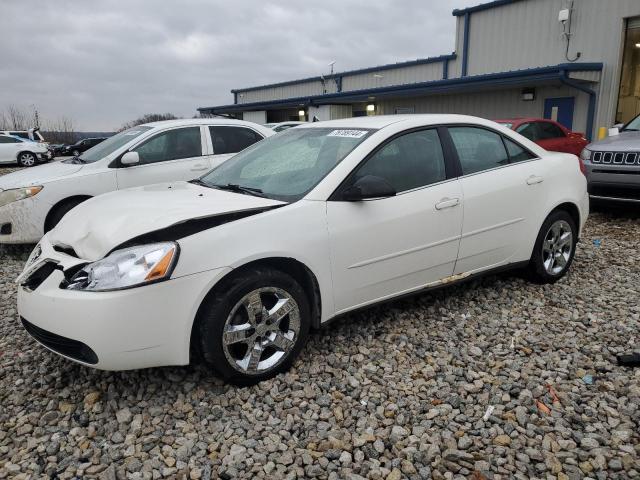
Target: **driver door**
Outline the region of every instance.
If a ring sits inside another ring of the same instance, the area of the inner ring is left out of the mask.
[[[448,175],[437,129],[433,128],[403,134],[389,141],[371,155],[356,170],[341,188],[347,188],[366,174],[384,178],[398,193],[392,197],[353,202],[340,200],[340,191],[335,197],[339,199],[327,201],[327,217],[330,242],[335,304],[338,313],[418,289],[452,275],[458,252],[462,222],[462,191],[458,180]]]
[[[199,126],[188,126],[163,131],[144,141],[130,150],[139,153],[140,163],[129,167],[121,166],[117,170],[117,179],[118,189],[122,189],[150,184],[184,180],[191,180],[200,176],[210,169],[210,159],[202,153],[207,151],[203,141],[203,128]]]

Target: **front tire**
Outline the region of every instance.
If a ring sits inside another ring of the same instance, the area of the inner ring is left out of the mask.
[[[21,166],[26,168],[35,166],[37,163],[37,159],[36,155],[30,152],[21,152],[18,156],[18,164]]]
[[[308,335],[311,315],[308,299],[303,289],[294,278],[280,271],[263,267],[258,267],[233,275],[222,282],[202,305],[198,313],[196,341],[205,363],[230,383],[242,386],[252,385],[288,370],[303,347]]]
[[[565,275],[573,262],[578,236],[578,231],[575,222],[569,213],[563,210],[559,210],[550,214],[542,225],[535,243],[528,270],[533,281],[537,283],[554,283]]]

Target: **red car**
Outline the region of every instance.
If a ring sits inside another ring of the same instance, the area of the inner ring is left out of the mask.
[[[523,118],[519,119],[504,119],[495,121],[515,131],[549,151],[567,152],[579,156],[583,148],[589,143],[583,133],[579,133],[573,132],[557,122],[549,119],[531,118]]]

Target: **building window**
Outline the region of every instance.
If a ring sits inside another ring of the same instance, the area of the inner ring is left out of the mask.
[[[640,17],[636,17],[628,20],[624,43],[622,71],[621,73],[616,123],[626,123],[640,113]]]

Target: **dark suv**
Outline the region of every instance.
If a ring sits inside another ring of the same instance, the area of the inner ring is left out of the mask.
[[[587,171],[588,186],[590,197],[595,200],[610,200],[626,202],[640,202],[640,114],[620,129],[618,134],[610,136],[586,146],[581,155]]]
[[[100,143],[106,139],[106,137],[96,137],[92,138],[86,138],[75,143],[71,145],[64,147],[60,155],[69,155],[78,156],[85,151]]]

